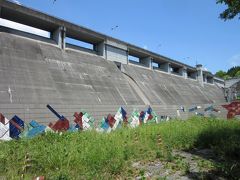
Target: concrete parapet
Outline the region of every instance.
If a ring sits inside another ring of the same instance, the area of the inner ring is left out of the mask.
[[[96,45],[94,45],[94,49],[97,53],[98,55],[104,57],[102,58],[106,58],[105,46],[105,42],[103,42],[105,41],[101,42]]]
[[[106,55],[106,59],[110,61],[113,61],[118,62],[123,64],[127,64],[128,62],[128,58],[127,51],[116,47],[110,45],[106,45],[106,50],[105,48],[106,53],[105,53]]]
[[[150,67],[148,68],[152,69],[152,65],[150,64],[152,64],[152,60],[151,57],[146,57],[144,58],[140,58],[140,63],[146,66],[146,67]]]
[[[105,46],[105,58],[108,60],[118,62],[123,64],[127,64],[128,62],[128,50],[127,45],[124,44],[111,39],[106,39]]]
[[[170,73],[171,71],[170,63],[166,62],[168,63],[164,63],[160,65],[160,68],[165,71],[165,72]]]
[[[62,26],[62,27],[57,28],[55,31],[51,32],[51,38],[58,44],[59,48],[63,49],[64,51],[65,47],[65,42],[66,32],[66,28]]]
[[[197,73],[197,79],[201,86],[204,86],[204,82],[203,71],[203,66],[201,64],[197,64],[199,65],[196,65]]]
[[[185,78],[186,80],[187,78],[187,68],[185,67],[183,67],[179,69],[179,74]]]
[[[127,45],[123,43],[119,42],[118,42],[115,40],[111,39],[107,39],[106,42],[106,44],[117,48],[120,49],[127,51],[128,49]]]
[[[219,86],[220,87],[224,88],[226,83],[225,84],[225,80],[217,77],[213,77],[214,83],[215,84]]]

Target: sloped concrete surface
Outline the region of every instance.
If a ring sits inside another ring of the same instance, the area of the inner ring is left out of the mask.
[[[73,121],[73,112],[78,112],[82,110],[86,111],[98,120],[110,113],[115,114],[119,106],[123,106],[127,111],[129,117],[133,109],[144,110],[147,108],[146,101],[144,103],[142,95],[150,102],[154,111],[160,115],[166,115],[176,117],[179,105],[184,105],[186,108],[196,104],[210,104],[212,103],[221,104],[223,99],[220,89],[212,85],[206,85],[203,89],[196,81],[190,80],[186,80],[180,77],[165,74],[128,65],[124,65],[127,74],[134,79],[137,84],[135,87],[131,86],[122,73],[113,62],[104,59],[96,55],[68,49],[64,51],[60,49],[55,45],[3,32],[0,32],[0,102],[0,110],[6,117],[11,118],[15,113],[24,120],[29,121],[33,119],[41,123],[47,123],[56,119],[46,107],[46,104],[50,104],[61,114]],[[186,112],[181,112],[181,118],[186,118],[190,115]],[[142,94],[138,93],[136,87],[140,88],[139,90]]]
[[[124,65],[125,73],[132,77],[138,84],[138,85],[142,90],[150,101],[151,104],[157,105],[161,104],[170,105],[183,105],[181,104],[187,105],[198,104],[223,103],[225,102],[224,97],[223,90],[215,85],[205,84],[203,88],[196,80],[187,79],[174,75],[169,75],[165,73],[144,68],[140,68],[133,65]]]
[[[33,106],[37,107],[48,104],[55,106],[74,106],[79,109],[85,106],[99,106],[103,107],[109,105],[118,107],[121,105],[140,105],[144,103],[141,100],[130,86],[113,62],[107,61],[102,58],[95,55],[86,54],[69,50],[63,51],[53,45],[49,45],[32,40],[5,33],[0,33],[0,40],[1,44],[0,55],[0,99],[1,107],[4,107],[15,113],[19,113],[15,109],[25,106],[32,108]],[[3,113],[7,113],[6,110],[2,110]],[[42,113],[40,109],[37,113]]]

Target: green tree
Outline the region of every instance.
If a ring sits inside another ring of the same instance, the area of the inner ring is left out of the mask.
[[[226,79],[230,79],[236,77],[240,77],[240,66],[236,66],[231,68],[226,72],[225,72],[221,70],[220,70],[217,72],[215,74],[216,77],[222,78],[226,80]]]
[[[238,71],[235,75],[235,77],[240,77],[240,71]]]
[[[232,19],[236,16],[240,14],[240,0],[217,0],[217,4],[225,4],[227,7],[227,9],[223,11],[220,15],[220,18],[226,21],[226,20],[231,19]]]
[[[225,80],[231,79],[232,77],[226,74],[223,78]]]
[[[219,77],[220,78],[224,78],[225,75],[227,75],[227,73],[221,70],[217,72],[216,72],[215,76]]]
[[[240,71],[240,66],[235,66],[231,68],[227,71],[227,75],[232,76],[230,77],[235,77],[237,72]]]

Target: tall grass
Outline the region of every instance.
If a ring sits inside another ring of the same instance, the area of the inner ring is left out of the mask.
[[[147,125],[133,129],[123,128],[109,134],[103,133],[98,133],[94,131],[90,131],[79,133],[64,133],[63,135],[53,134],[48,134],[31,139],[14,140],[9,142],[0,143],[0,176],[5,176],[9,179],[18,179],[23,172],[26,179],[31,179],[36,176],[43,175],[49,179],[106,179],[120,177],[130,177],[134,176],[134,172],[130,169],[132,162],[140,161],[146,161],[158,159],[167,160],[173,149],[185,150],[195,148],[211,148],[221,157],[229,159],[240,160],[240,145],[239,141],[240,137],[240,122],[234,120],[230,121],[222,120],[206,119],[195,117],[186,121],[177,120],[168,122],[164,122],[154,125]],[[29,154],[31,167],[24,171],[23,170],[26,154]]]

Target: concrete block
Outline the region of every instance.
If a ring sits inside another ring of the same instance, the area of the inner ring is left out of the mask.
[[[203,108],[200,106],[195,106],[191,108],[190,107],[189,112],[191,112],[198,111],[196,110]]]
[[[237,115],[240,115],[240,102],[236,101],[237,102],[232,102],[232,103],[225,105],[223,105],[221,106],[228,110],[227,117],[229,119],[233,118]]]
[[[24,129],[24,121],[17,116],[16,115],[11,119],[9,125],[10,123],[10,137],[16,139],[20,138],[19,137],[19,136]]]
[[[0,113],[0,140],[7,141],[11,140],[10,133],[10,129],[9,120],[4,116],[2,116],[4,115]]]
[[[20,135],[21,138],[27,137],[25,138],[32,138],[41,134],[45,133],[46,126],[42,125],[37,122],[33,120],[28,124],[30,125],[26,126],[24,132],[23,131]]]

